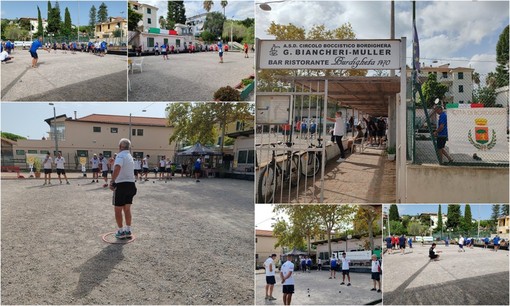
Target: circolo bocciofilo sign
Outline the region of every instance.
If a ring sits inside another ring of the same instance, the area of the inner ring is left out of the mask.
[[[400,40],[354,40],[340,41],[336,40],[316,41],[305,41],[259,40],[258,45],[259,59],[257,62],[257,69],[368,69],[372,70],[377,69],[400,69]]]

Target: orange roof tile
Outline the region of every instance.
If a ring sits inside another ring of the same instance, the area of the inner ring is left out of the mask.
[[[273,231],[267,230],[258,230],[257,228],[256,232],[256,236],[260,236],[273,237]]]
[[[85,122],[106,123],[120,124],[124,124],[128,125],[130,121],[130,116],[109,115],[99,114],[92,114],[87,116],[75,119],[67,119],[69,120]],[[141,117],[135,116],[131,116],[131,125],[157,126],[166,127],[168,122],[169,121],[165,118]]]

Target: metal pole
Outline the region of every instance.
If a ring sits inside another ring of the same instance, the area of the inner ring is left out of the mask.
[[[53,103],[51,103],[49,104],[53,106],[54,118],[53,125],[54,123],[54,129],[55,147],[55,154],[59,153],[58,152],[58,139],[57,135],[56,118],[56,109]]]
[[[131,121],[131,112],[129,115],[129,133],[128,138],[131,142],[131,137],[132,133],[131,130],[132,126]]]

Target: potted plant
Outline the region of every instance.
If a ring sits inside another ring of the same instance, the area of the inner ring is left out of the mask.
[[[396,154],[396,150],[395,146],[392,146],[387,148],[387,156],[388,160],[392,161],[395,160]]]
[[[35,176],[36,178],[40,178],[41,174],[42,164],[41,160],[38,158],[36,158],[35,157],[33,166],[35,170]]]

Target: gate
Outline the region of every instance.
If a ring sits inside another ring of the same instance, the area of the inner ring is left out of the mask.
[[[323,202],[323,189],[326,158],[326,142],[329,138],[327,120],[327,81],[318,81],[312,86],[311,82],[307,85],[293,85],[285,87],[287,91],[275,92],[257,92],[256,109],[256,199],[256,203],[288,203],[295,202],[300,203]],[[318,180],[321,185],[320,190],[315,190]],[[316,92],[311,88],[317,88]]]

